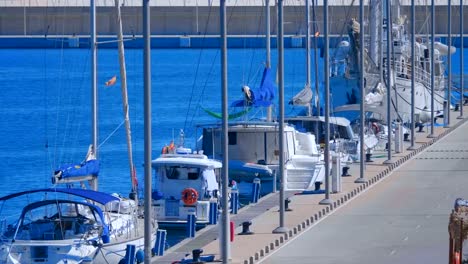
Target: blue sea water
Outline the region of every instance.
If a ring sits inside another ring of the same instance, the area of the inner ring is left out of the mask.
[[[62,163],[81,162],[84,158],[91,140],[90,52],[83,49],[0,49],[0,107],[1,111],[0,126],[0,157],[3,166],[0,172],[0,179],[3,183],[0,189],[0,196],[28,189],[51,186],[50,178],[54,169]],[[157,159],[163,146],[173,139],[177,141],[180,128],[185,130],[187,145],[193,147],[198,136],[194,128],[196,124],[220,122],[202,111],[201,107],[220,112],[221,108],[220,52],[214,49],[152,49],[152,157]],[[97,69],[99,103],[98,107],[99,153],[101,168],[99,179],[99,190],[120,193],[126,196],[130,189],[130,181],[125,134],[123,123],[122,100],[119,81],[115,86],[107,87],[103,84],[113,76],[119,76],[118,54],[115,49],[98,50]],[[143,182],[143,61],[142,50],[131,49],[126,51],[126,62],[134,160],[141,189]],[[231,49],[228,54],[228,74],[229,102],[242,98],[241,86],[246,84],[253,88],[258,88],[263,68],[265,52],[260,49]],[[301,49],[287,49],[285,53],[285,87],[286,115],[303,109],[288,107],[286,101],[303,88],[305,81],[305,51]],[[459,52],[453,56],[452,74],[459,74]],[[276,69],[277,53],[272,51],[272,68]],[[323,75],[323,62],[319,59],[319,76]],[[465,65],[468,64],[467,49],[465,53]],[[316,77],[312,65],[312,81]]]

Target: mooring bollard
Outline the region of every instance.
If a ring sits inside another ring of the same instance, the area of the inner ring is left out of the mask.
[[[167,231],[165,230],[158,229],[156,235],[156,239],[154,248],[152,250],[154,255],[159,256],[163,256],[164,254],[166,241],[167,235]]]
[[[320,190],[322,182],[315,181],[317,182],[314,182],[315,189],[313,190],[316,191]]]
[[[402,139],[406,142],[409,142],[411,140],[409,138],[410,134],[408,133],[404,133],[403,136],[404,139]]]
[[[209,209],[209,223],[210,225],[214,225],[217,224],[218,214],[218,204],[217,200],[213,199],[210,200]]]
[[[349,174],[349,171],[350,167],[348,166],[343,166],[342,169],[342,175],[340,176],[345,177],[351,176],[351,174]]]
[[[199,262],[200,260],[201,253],[203,253],[203,250],[201,249],[196,249],[192,250],[192,258],[193,256],[192,262],[195,263]]]
[[[284,200],[285,206],[285,211],[293,211],[293,209],[289,208],[289,205],[291,202],[292,201],[288,198]]]
[[[249,228],[252,223],[251,221],[246,221],[242,223],[242,232],[237,235],[250,235],[254,233],[249,229]]]
[[[367,148],[367,153],[365,154],[366,158],[366,160],[364,161],[369,162],[373,162],[372,158],[371,160],[372,155],[370,147],[368,150]]]
[[[189,212],[187,216],[187,227],[186,225],[187,237],[193,238],[194,236],[195,238],[196,228],[196,217],[195,212]]]
[[[259,199],[260,193],[261,184],[261,180],[259,178],[255,178],[253,181],[252,190],[252,197],[251,202],[253,203],[257,203]]]
[[[230,204],[231,208],[231,212],[232,214],[236,214],[238,213],[239,205],[239,191],[236,189],[232,190],[231,191],[231,202]]]

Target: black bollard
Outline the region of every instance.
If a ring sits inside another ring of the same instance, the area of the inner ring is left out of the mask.
[[[203,263],[201,262],[200,261],[200,256],[202,252],[203,254],[203,250],[201,249],[194,249],[193,251],[192,249],[192,254],[193,258],[192,263]]]
[[[291,200],[289,199],[285,199],[284,202],[285,207],[285,211],[292,211],[291,207],[290,209],[289,206],[290,202],[291,204]]]
[[[344,177],[351,176],[349,173],[349,171],[350,167],[346,166],[345,165],[342,169],[342,175],[340,176]]]
[[[419,128],[418,132],[420,133],[424,132],[423,129],[424,129],[424,125],[422,123],[418,123],[415,125]]]
[[[321,187],[322,182],[316,182],[314,183],[315,187],[315,191],[321,190],[320,189],[320,185]]]
[[[410,133],[409,135],[409,133],[405,133],[404,136],[404,141],[410,141],[409,138]]]
[[[424,127],[423,123],[418,123],[417,126],[419,128],[418,132],[420,133],[425,132],[423,131]]]
[[[242,223],[242,232],[237,235],[249,235],[254,234],[253,232],[249,230],[249,228],[252,223],[251,221],[246,221]]]
[[[371,158],[372,154],[371,153],[367,153],[365,154],[366,158],[366,162],[373,162],[373,160]]]
[[[137,193],[133,191],[132,190],[129,194],[129,199],[134,200],[138,199],[137,198]]]

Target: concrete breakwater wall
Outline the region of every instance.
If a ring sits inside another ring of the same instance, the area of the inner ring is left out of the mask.
[[[4,6],[0,6],[0,36],[11,35],[89,35],[89,8],[85,6]],[[151,8],[151,34],[156,35],[219,35],[219,6],[182,6],[159,6]],[[249,35],[254,36],[263,34],[265,26],[264,7],[259,5],[256,6],[228,6],[227,10],[228,28],[228,35]],[[352,5],[331,5],[329,9],[330,34],[339,35],[347,35],[347,29],[345,25],[351,18],[359,19],[359,7]],[[305,30],[304,6],[286,6],[284,10],[284,31],[286,35],[304,34]],[[114,6],[97,6],[97,31],[99,35],[115,35],[117,27]],[[142,30],[142,22],[141,7],[135,6],[125,6],[121,8],[124,33],[128,35],[141,34]],[[416,27],[418,34],[427,34],[430,29],[430,6],[420,5],[416,7]],[[436,34],[447,34],[447,6],[440,5],[436,7],[435,28]],[[311,31],[323,32],[323,10],[321,5],[315,8],[315,21],[316,29]],[[452,34],[459,34],[459,6],[452,6]],[[271,5],[271,30],[273,34],[277,31],[276,7]],[[400,13],[409,17],[409,6],[402,6]],[[468,20],[465,19],[464,24],[465,34],[468,30]],[[366,17],[368,14],[368,7],[366,7]],[[464,17],[468,17],[467,11]],[[310,20],[314,20],[312,14]]]
[[[67,35],[65,36],[0,36],[0,48],[89,48],[90,40],[88,35]],[[219,36],[204,36],[194,35],[170,36],[152,35],[151,48],[220,48],[220,40]],[[227,44],[228,48],[265,48],[265,38],[261,36],[229,36]],[[296,35],[286,35],[284,39],[284,48],[305,48],[305,37]],[[131,36],[133,35],[125,35],[125,46],[127,49],[135,48],[139,49],[143,47],[144,43],[141,35]],[[117,48],[116,36],[100,36],[98,39],[100,49],[105,48]],[[338,43],[343,37],[335,35],[330,37],[330,48],[336,47]],[[455,36],[452,39],[452,43],[456,48],[460,47],[460,38]],[[271,47],[276,49],[277,45],[276,36],[272,36],[271,41]],[[436,39],[446,44],[446,35],[437,35]],[[317,43],[317,47],[321,49],[323,45],[323,38],[319,37]],[[464,37],[464,47],[468,49],[468,37]]]

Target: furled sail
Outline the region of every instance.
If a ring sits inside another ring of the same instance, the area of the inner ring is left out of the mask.
[[[259,89],[255,91],[251,89],[247,86],[242,86],[242,91],[244,94],[244,99],[234,101],[231,105],[233,107],[250,107],[248,106],[257,107],[267,107],[271,105],[276,93],[276,87],[272,77],[271,68],[266,67],[263,72],[261,83]]]
[[[53,184],[73,182],[81,181],[90,179],[98,176],[99,172],[99,162],[96,158],[93,151],[93,147],[90,145],[85,161],[81,163],[70,164],[66,164],[62,165],[55,170],[52,179]]]
[[[290,105],[295,105],[306,106],[310,104],[313,96],[312,90],[311,90],[310,86],[306,85],[303,89],[292,98],[289,102]]]

